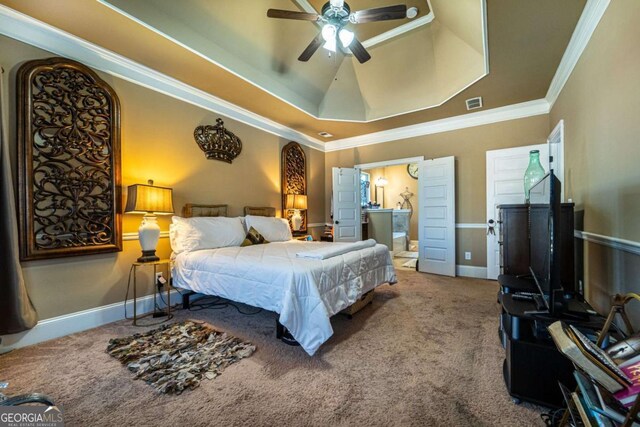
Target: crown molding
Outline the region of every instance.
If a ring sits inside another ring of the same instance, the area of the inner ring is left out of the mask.
[[[573,70],[607,8],[611,0],[588,0],[551,83],[545,98],[418,124],[353,137],[324,142],[242,108],[128,59],[0,4],[0,34],[82,62],[109,74],[230,118],[275,135],[324,152],[335,151],[478,126],[539,115],[548,114]]]
[[[324,142],[238,106],[129,59],[36,19],[16,11],[4,5],[0,5],[0,34],[65,57],[73,59],[111,75],[221,115],[264,131],[324,152]]]
[[[327,142],[325,146],[325,151],[329,152],[369,145],[377,144],[391,141],[450,131],[528,117],[550,113],[550,107],[545,98],[462,115],[378,132]]]
[[[569,78],[595,30],[610,3],[610,0],[587,0],[585,6],[555,74],[551,82],[545,98],[552,108]]]

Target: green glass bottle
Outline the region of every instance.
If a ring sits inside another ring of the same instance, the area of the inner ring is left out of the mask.
[[[529,164],[525,172],[524,177],[524,181],[525,203],[529,203],[530,199],[530,189],[544,177],[546,173],[540,162],[540,155],[539,150],[531,150],[529,154]]]

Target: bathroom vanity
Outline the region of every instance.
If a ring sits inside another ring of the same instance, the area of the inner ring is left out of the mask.
[[[364,209],[363,232],[365,227],[366,229],[368,238],[374,239],[379,243],[386,245],[394,254],[398,252],[407,250],[409,238],[409,224],[411,212],[409,209]]]

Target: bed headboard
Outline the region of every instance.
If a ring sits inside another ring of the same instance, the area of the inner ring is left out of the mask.
[[[221,216],[226,217],[228,214],[228,205],[224,204],[212,205],[188,203],[184,205],[182,212],[183,217],[216,217]]]
[[[244,206],[244,212],[245,216],[248,215],[259,216],[272,217],[276,217],[276,209],[273,207],[258,207]]]

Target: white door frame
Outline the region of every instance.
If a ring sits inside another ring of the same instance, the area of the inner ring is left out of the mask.
[[[558,177],[561,182],[561,202],[565,202],[565,192],[564,161],[565,157],[564,146],[564,138],[565,134],[564,129],[564,120],[560,120],[552,131],[547,139],[547,143],[549,147],[549,155],[554,157],[553,162],[554,174]],[[556,144],[558,149],[552,150],[552,146]]]
[[[353,167],[358,169],[365,170],[383,167],[415,163],[419,162],[424,160],[424,156],[418,156],[414,157],[391,160],[361,164],[356,165]]]

